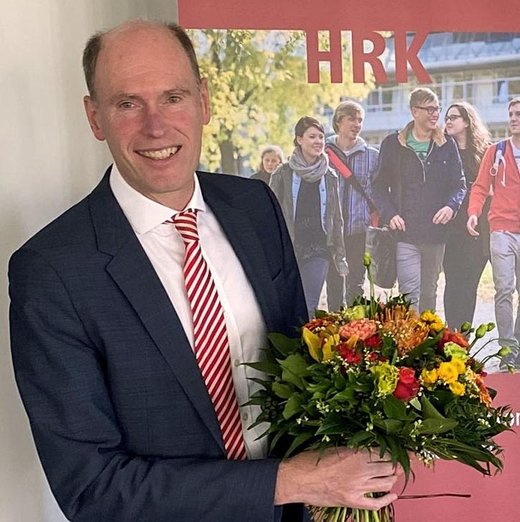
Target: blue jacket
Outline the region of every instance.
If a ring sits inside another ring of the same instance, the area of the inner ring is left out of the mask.
[[[167,522],[177,521],[278,522],[282,510],[273,506],[278,459],[230,461],[225,458],[221,430],[193,352],[168,295],[110,189],[107,175],[94,192],[36,235],[15,253],[10,262],[11,326],[12,349],[17,381],[31,424],[39,455],[52,489],[67,518],[75,522]],[[291,244],[278,203],[265,183],[229,176],[198,173],[202,192],[235,250],[257,297],[268,331],[283,331],[289,335],[306,315],[305,301]],[[285,521],[301,521],[302,506],[293,506],[299,513],[286,514]]]
[[[406,222],[406,231],[400,233],[399,241],[415,244],[440,243],[446,241],[447,225],[434,224],[432,220],[437,211],[443,207],[448,205],[456,214],[467,191],[461,160],[455,141],[438,129],[434,132],[430,149],[424,163],[413,150],[406,145],[406,137],[413,124],[411,121],[402,131],[391,134],[383,140],[380,150],[378,172],[374,184],[374,200],[380,214],[382,224],[387,224],[398,213]]]

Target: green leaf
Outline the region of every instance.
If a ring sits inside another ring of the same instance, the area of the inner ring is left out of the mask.
[[[301,343],[300,339],[296,338],[291,338],[284,335],[280,333],[269,333],[267,336],[272,345],[277,352],[280,354],[278,355],[287,356],[296,351],[299,347]]]
[[[334,387],[338,390],[343,390],[345,387],[347,383],[345,379],[341,374],[338,373],[333,376],[333,381]]]
[[[288,399],[293,395],[294,391],[292,387],[288,385],[278,382],[273,382],[272,385],[272,389],[275,394],[279,397],[283,399]]]
[[[265,360],[267,361],[262,361],[247,363],[247,366],[264,373],[268,375],[277,376],[281,376],[282,372],[281,368],[277,363]]]
[[[391,396],[386,397],[383,404],[383,409],[385,414],[389,419],[404,420],[408,420],[409,418],[407,411],[406,405],[405,403],[390,395]]]
[[[263,406],[265,403],[265,398],[261,397],[252,397],[250,400],[243,404],[243,406],[253,406],[251,405]]]
[[[434,406],[424,393],[421,397],[421,404],[423,412],[424,418],[427,419],[431,418],[432,419],[446,419]]]
[[[349,439],[348,443],[350,447],[355,448],[364,446],[364,443],[374,439],[374,434],[365,430],[360,430],[352,435]]]
[[[345,421],[340,417],[336,415],[326,419],[321,424],[319,428],[316,432],[317,435],[342,435],[345,431]]]
[[[318,319],[322,318],[327,317],[330,315],[328,311],[319,309],[316,309],[315,312],[315,318]]]
[[[409,401],[409,404],[418,411],[422,411],[422,406],[418,398],[416,397],[415,397]]]
[[[351,388],[346,388],[346,389],[334,395],[332,399],[335,401],[342,402],[350,402],[354,399],[355,395],[355,391]]]
[[[287,457],[294,453],[296,449],[300,447],[311,438],[314,436],[314,433],[310,431],[299,434],[294,440],[293,440],[290,446],[285,455]]]
[[[248,381],[249,380],[258,384],[265,388],[268,388],[270,385],[271,387],[271,381],[254,377],[248,377]]]
[[[416,361],[425,360],[430,360],[434,358],[435,354],[435,347],[440,337],[436,336],[435,338],[428,338],[422,343],[417,346],[412,350],[408,353],[407,357],[403,361],[403,365],[413,367]]]
[[[400,432],[403,426],[403,422],[399,420],[393,419],[374,419],[373,422],[377,427],[384,429],[387,434],[396,434]]]
[[[282,379],[292,384],[303,391],[305,387],[302,377],[309,375],[308,362],[299,354],[292,354],[285,359],[280,361],[280,365],[282,368]]]
[[[410,459],[408,453],[406,449],[400,442],[397,438],[390,436],[386,438],[389,450],[389,454],[394,464],[398,462],[402,466],[405,476],[405,482],[407,483],[411,472]]]
[[[377,445],[379,446],[381,454],[382,453],[383,454],[387,451],[389,438],[381,434],[376,434]]]
[[[435,434],[444,433],[453,429],[458,425],[458,421],[454,419],[440,418],[442,419],[432,418],[427,418],[419,425],[417,431],[422,434]]]
[[[485,475],[491,475],[491,465],[499,472],[502,468],[502,461],[488,449],[476,446],[471,446],[462,442],[450,439],[438,438],[428,444],[426,449],[430,450],[441,458],[447,460],[456,460],[467,465],[472,467]]]
[[[290,427],[289,425],[286,425],[282,427],[276,426],[277,427],[272,426],[270,430],[271,433],[275,433],[270,443],[269,450],[270,453],[272,453],[282,437],[287,433]]]
[[[287,420],[296,415],[302,411],[301,404],[300,396],[297,394],[293,394],[288,400],[283,410],[282,414],[285,420]]]

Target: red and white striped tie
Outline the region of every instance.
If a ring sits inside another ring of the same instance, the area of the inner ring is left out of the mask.
[[[241,425],[239,408],[234,388],[231,369],[229,343],[223,309],[210,271],[201,251],[197,227],[197,211],[188,209],[173,216],[172,221],[182,237],[185,247],[184,273],[186,289],[192,312],[194,336],[195,354],[219,422],[228,459],[239,460],[247,458]]]

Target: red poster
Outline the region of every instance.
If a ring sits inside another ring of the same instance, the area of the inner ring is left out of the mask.
[[[241,66],[237,58],[210,70],[209,78],[212,89],[215,119],[206,136],[207,147],[203,152],[203,162],[210,169],[250,176],[259,161],[259,151],[266,143],[277,142],[289,155],[292,144],[292,126],[297,119],[307,97],[316,101],[314,115],[332,132],[330,121],[334,107],[342,98],[355,99],[364,106],[365,112],[362,135],[369,144],[377,148],[386,135],[405,125],[410,118],[407,95],[417,85],[430,86],[438,95],[442,106],[446,108],[455,100],[464,100],[475,106],[489,129],[493,142],[509,136],[507,103],[520,93],[520,36],[519,27],[520,3],[516,0],[442,0],[426,3],[415,0],[369,0],[362,2],[351,0],[307,1],[294,2],[268,0],[247,3],[234,0],[178,0],[180,25],[192,29],[204,72],[208,72],[207,54],[211,45],[218,46],[222,57],[226,54],[226,45],[251,45],[250,49],[263,49],[272,60],[287,60],[286,99],[279,70],[272,68],[260,87],[254,81],[255,67]],[[516,432],[503,434],[500,441],[505,447],[505,471],[497,477],[485,478],[461,465],[439,462],[434,471],[417,467],[417,480],[406,489],[406,494],[469,493],[471,498],[439,498],[398,501],[396,507],[399,522],[422,520],[430,522],[517,520],[517,501],[514,495],[520,480],[520,454]],[[495,320],[493,299],[494,289],[491,266],[488,262],[480,278],[474,324]],[[518,394],[519,376],[491,375],[491,385],[499,390],[499,404],[511,404],[515,413],[514,428],[518,428],[520,405]],[[276,51],[287,45],[291,34],[296,34],[292,58],[276,57]],[[436,309],[443,311],[444,274],[440,276]],[[257,79],[267,70],[268,60],[257,64]],[[243,31],[226,40],[228,30]],[[275,92],[270,105],[263,103]],[[297,83],[298,89],[290,90]]]

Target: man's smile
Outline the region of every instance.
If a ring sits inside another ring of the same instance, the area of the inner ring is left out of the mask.
[[[161,149],[157,150],[137,150],[136,153],[147,158],[155,160],[162,160],[167,159],[176,154],[180,150],[181,146],[172,146]]]

